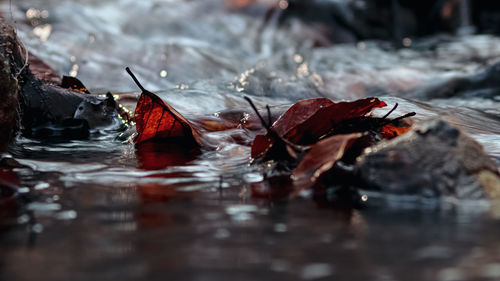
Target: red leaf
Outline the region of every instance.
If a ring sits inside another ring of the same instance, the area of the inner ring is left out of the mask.
[[[136,144],[151,139],[163,139],[181,137],[185,137],[196,141],[196,138],[194,137],[197,133],[186,119],[168,104],[152,93],[146,91],[142,93],[135,111],[135,118],[138,135],[135,140]]]
[[[324,98],[317,98],[313,99],[303,100],[296,103],[291,107],[281,116],[274,123],[272,127],[279,135],[283,137],[291,135],[291,131],[301,124],[303,123],[313,116],[319,111],[324,108],[327,108],[335,104],[330,99]]]
[[[321,137],[335,129],[335,126],[345,120],[361,117],[371,112],[374,108],[386,106],[386,103],[375,98],[370,98],[349,102],[343,102],[335,103],[326,98],[319,98],[300,101],[295,104],[286,111],[273,125],[271,129],[281,137],[293,143],[307,145],[317,142]],[[276,140],[268,133],[265,138],[261,137],[256,138],[252,146],[252,157],[257,158],[262,157],[269,150]]]
[[[138,136],[134,139],[135,143],[140,143],[148,140],[169,139],[182,139],[188,142],[187,144],[204,145],[199,132],[194,126],[171,106],[156,95],[144,89],[130,70],[129,68],[126,68],[128,72],[142,91],[135,112],[135,119]]]
[[[292,174],[292,178],[294,179],[294,185],[302,189],[309,188],[324,173],[330,170],[338,160],[342,158],[347,150],[351,147],[355,140],[359,139],[363,135],[360,133],[352,133],[354,134],[335,135],[322,140],[311,146],[310,151],[306,154]]]
[[[271,147],[274,143],[274,139],[266,135],[257,135],[254,140],[251,149],[251,157],[255,159],[255,158],[259,158],[265,154]]]
[[[311,117],[297,125],[287,132],[283,137],[294,143],[301,144],[308,144],[315,143],[320,137],[329,132],[342,121],[350,119],[364,116],[369,113],[375,108],[380,107],[385,107],[386,103],[375,98],[369,98],[348,102],[344,102],[334,103],[328,106],[319,108]]]

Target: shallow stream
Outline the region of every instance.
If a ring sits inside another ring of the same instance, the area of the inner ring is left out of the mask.
[[[221,142],[217,150],[197,155],[173,148],[152,152],[115,140],[115,135],[102,133],[83,141],[51,142],[18,138],[4,157],[13,157],[26,167],[15,170],[32,201],[15,220],[3,221],[0,236],[0,280],[413,280],[500,280],[500,209],[490,202],[422,202],[413,198],[388,198],[382,195],[369,196],[364,208],[354,210],[321,206],[305,194],[292,199],[274,201],[253,199],[248,185],[263,178],[249,162],[250,147],[228,142],[223,132],[210,134]],[[315,47],[323,35],[300,20],[279,24],[284,6],[271,9],[264,0],[248,9],[229,4],[248,1],[189,0],[73,0],[3,0],[0,7],[3,17],[15,26],[21,39],[31,52],[41,58],[62,75],[76,76],[95,92],[140,93],[123,68],[130,66],[148,89],[158,94],[188,118],[210,115],[228,109],[249,109],[242,95],[249,95],[259,106],[291,104],[301,99],[323,96],[337,100],[379,95],[390,105],[399,102],[398,114],[417,111],[418,118],[440,115],[479,141],[491,157],[500,162],[500,101],[497,96],[413,99],[409,94],[413,88],[461,76],[473,75],[500,61],[500,38],[487,35],[447,36],[405,41],[408,48],[393,48],[390,43],[373,41]],[[245,133],[241,128],[231,133]]]

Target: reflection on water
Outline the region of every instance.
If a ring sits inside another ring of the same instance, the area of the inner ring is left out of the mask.
[[[248,165],[249,146],[234,140],[238,134],[243,141],[247,137],[241,128],[226,132],[210,133],[219,145],[216,151],[194,151],[181,149],[176,145],[134,147],[120,142],[108,134],[95,134],[88,140],[57,143],[19,138],[9,151],[23,166],[15,168],[29,202],[13,222],[0,214],[0,279],[11,280],[99,280],[165,280],[328,280],[333,278],[353,280],[500,280],[500,260],[498,208],[485,202],[437,202],[425,204],[364,194],[365,208],[358,210],[325,208],[312,200],[307,192],[292,200],[263,200],[252,198],[252,186],[263,180],[258,167]],[[101,1],[19,0],[2,2],[3,15],[15,21],[20,36],[33,53],[45,60],[61,74],[79,77],[89,87],[117,91],[130,91],[136,88],[122,69],[131,65],[147,88],[155,91],[190,119],[230,109],[249,110],[242,94],[250,95],[259,106],[289,104],[299,99],[322,96],[340,99],[352,99],[369,95],[401,95],[383,98],[390,105],[400,103],[395,116],[415,111],[421,119],[438,115],[462,129],[483,144],[488,154],[500,160],[500,129],[498,99],[471,98],[437,99],[419,102],[405,98],[404,91],[429,82],[473,74],[498,61],[500,50],[498,37],[476,36],[422,40],[407,39],[405,44],[413,48],[395,49],[383,42],[368,42],[312,48],[320,35],[299,20],[285,26],[277,23],[290,2],[278,1],[278,8],[269,12],[265,5],[239,10],[252,1],[146,1],[110,0]]]

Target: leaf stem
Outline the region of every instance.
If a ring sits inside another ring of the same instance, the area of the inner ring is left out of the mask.
[[[127,72],[129,74],[136,84],[143,92],[146,91],[144,87],[141,84],[136,77],[132,72],[129,67],[126,67],[125,69]]]
[[[269,132],[270,128],[270,125],[272,124],[266,124],[265,120],[263,118],[257,109],[255,105],[251,99],[249,97],[245,96],[244,97],[244,98],[250,105],[258,117],[261,122],[261,123],[265,129],[266,128]]]

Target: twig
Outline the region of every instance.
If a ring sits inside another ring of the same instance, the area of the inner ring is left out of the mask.
[[[272,125],[271,111],[269,105],[266,105],[267,112],[268,116],[268,126],[271,127]]]
[[[251,99],[249,97],[245,96],[244,97],[244,98],[250,105],[256,114],[264,128],[265,128],[269,131],[271,129],[270,124],[266,124],[265,120],[263,118],[257,109],[255,105]]]
[[[260,114],[252,100],[248,97],[244,95],[244,98],[250,105],[255,112],[262,124],[266,129],[269,135],[273,136],[272,137],[282,141],[284,143],[298,153],[302,153],[310,147],[298,145],[293,143],[279,135],[271,126],[271,122],[269,119],[269,124],[267,124],[261,114]],[[270,115],[270,109],[268,105],[266,107],[268,111],[269,117]]]
[[[392,120],[391,121],[391,122],[395,122],[405,118],[411,117],[416,115],[416,112],[412,112],[408,113],[402,116],[396,118]]]

